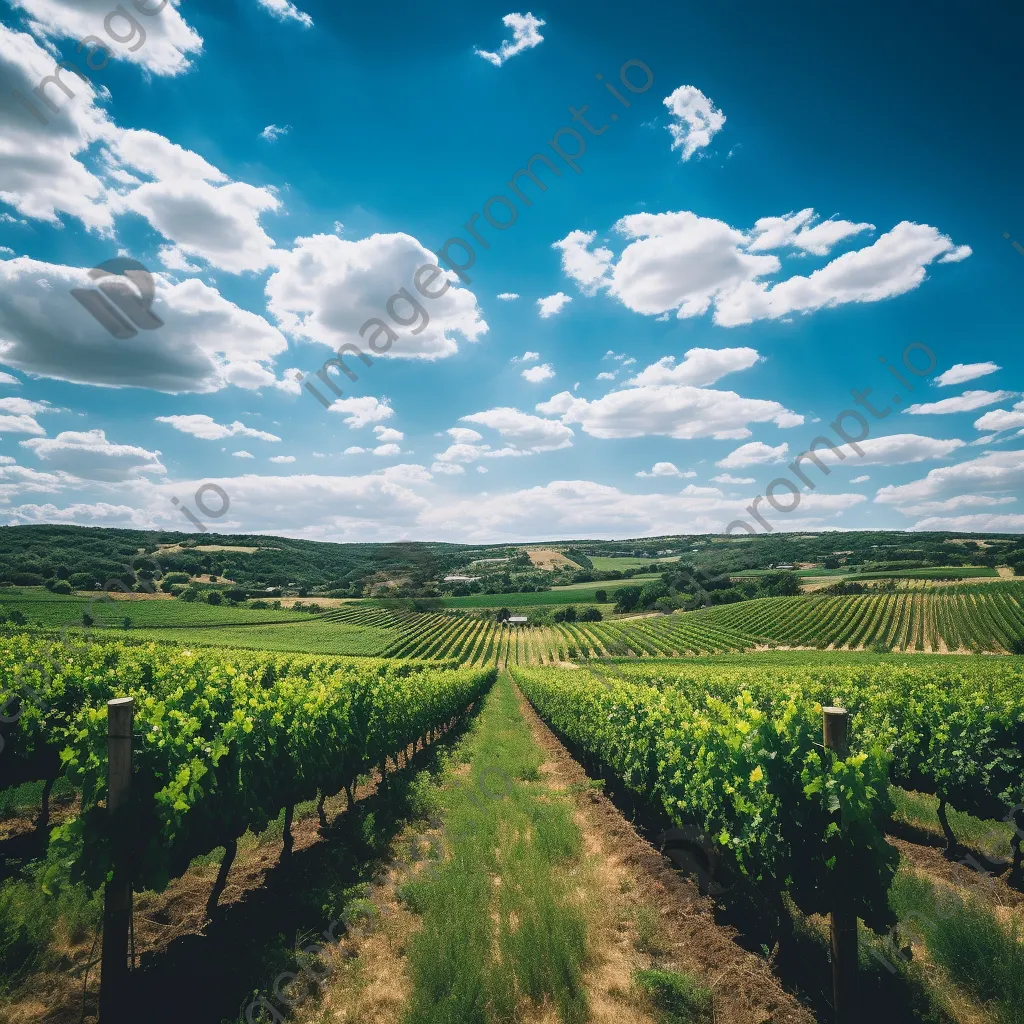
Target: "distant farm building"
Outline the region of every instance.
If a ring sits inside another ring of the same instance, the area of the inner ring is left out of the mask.
[[[515,616],[510,616],[507,621],[511,625],[524,625],[528,624],[528,616],[522,615]]]
[[[467,583],[477,581],[483,577],[476,576],[456,575],[451,575],[444,577],[443,582],[448,583]]]

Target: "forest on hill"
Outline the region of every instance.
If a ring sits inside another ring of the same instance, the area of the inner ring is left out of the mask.
[[[377,582],[395,582],[407,596],[423,592],[427,584],[467,568],[477,560],[506,558],[523,560],[523,545],[463,545],[430,542],[338,543],[258,535],[224,535],[47,525],[0,527],[0,585],[38,586],[54,580],[68,581],[74,590],[93,590],[119,579],[128,587],[173,572],[217,576],[251,592],[277,587],[313,593],[361,596]],[[865,571],[898,571],[951,566],[1024,565],[1024,538],[995,534],[897,533],[879,530],[750,536],[686,535],[620,540],[574,540],[545,542],[544,547],[561,551],[584,572],[592,567],[594,557],[606,564],[636,565],[637,561],[676,558],[704,573],[719,575],[805,563],[825,568],[858,567]]]

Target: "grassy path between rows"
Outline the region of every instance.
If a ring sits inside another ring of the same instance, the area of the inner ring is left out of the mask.
[[[712,1024],[710,995],[686,975],[672,970],[646,946],[656,945],[657,911],[638,907],[635,895],[608,872],[575,802],[581,793],[558,775],[523,712],[509,676],[502,674],[467,734],[448,757],[439,776],[423,778],[418,797],[425,824],[406,833],[396,849],[397,859],[372,896],[377,911],[371,926],[352,943],[347,962],[308,1023],[342,1019],[368,1024],[588,1024]]]
[[[422,926],[407,951],[413,987],[407,1017],[409,1024],[481,1024],[493,1020],[514,1020],[521,1008],[551,1004],[564,1024],[581,1024],[588,1019],[583,972],[588,960],[587,923],[577,876],[581,873],[582,838],[569,801],[555,797],[540,781],[539,768],[544,758],[522,718],[510,682],[503,675],[485,706],[478,724],[461,752],[470,761],[439,794],[448,858],[428,863],[428,869],[402,889],[401,898],[422,917]]]

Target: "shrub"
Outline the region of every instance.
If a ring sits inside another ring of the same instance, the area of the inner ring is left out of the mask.
[[[607,603],[608,600],[607,591],[603,589],[600,589],[595,592],[594,600],[598,603]]]
[[[223,597],[220,591],[211,591],[207,596],[206,600],[209,605],[218,606],[222,604]]]
[[[588,622],[601,621],[603,617],[601,611],[595,607],[588,607],[582,611],[579,617],[580,621]]]

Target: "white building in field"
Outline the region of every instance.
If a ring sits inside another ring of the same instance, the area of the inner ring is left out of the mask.
[[[511,625],[524,625],[528,624],[528,616],[522,615],[515,616],[510,616],[507,622]]]

